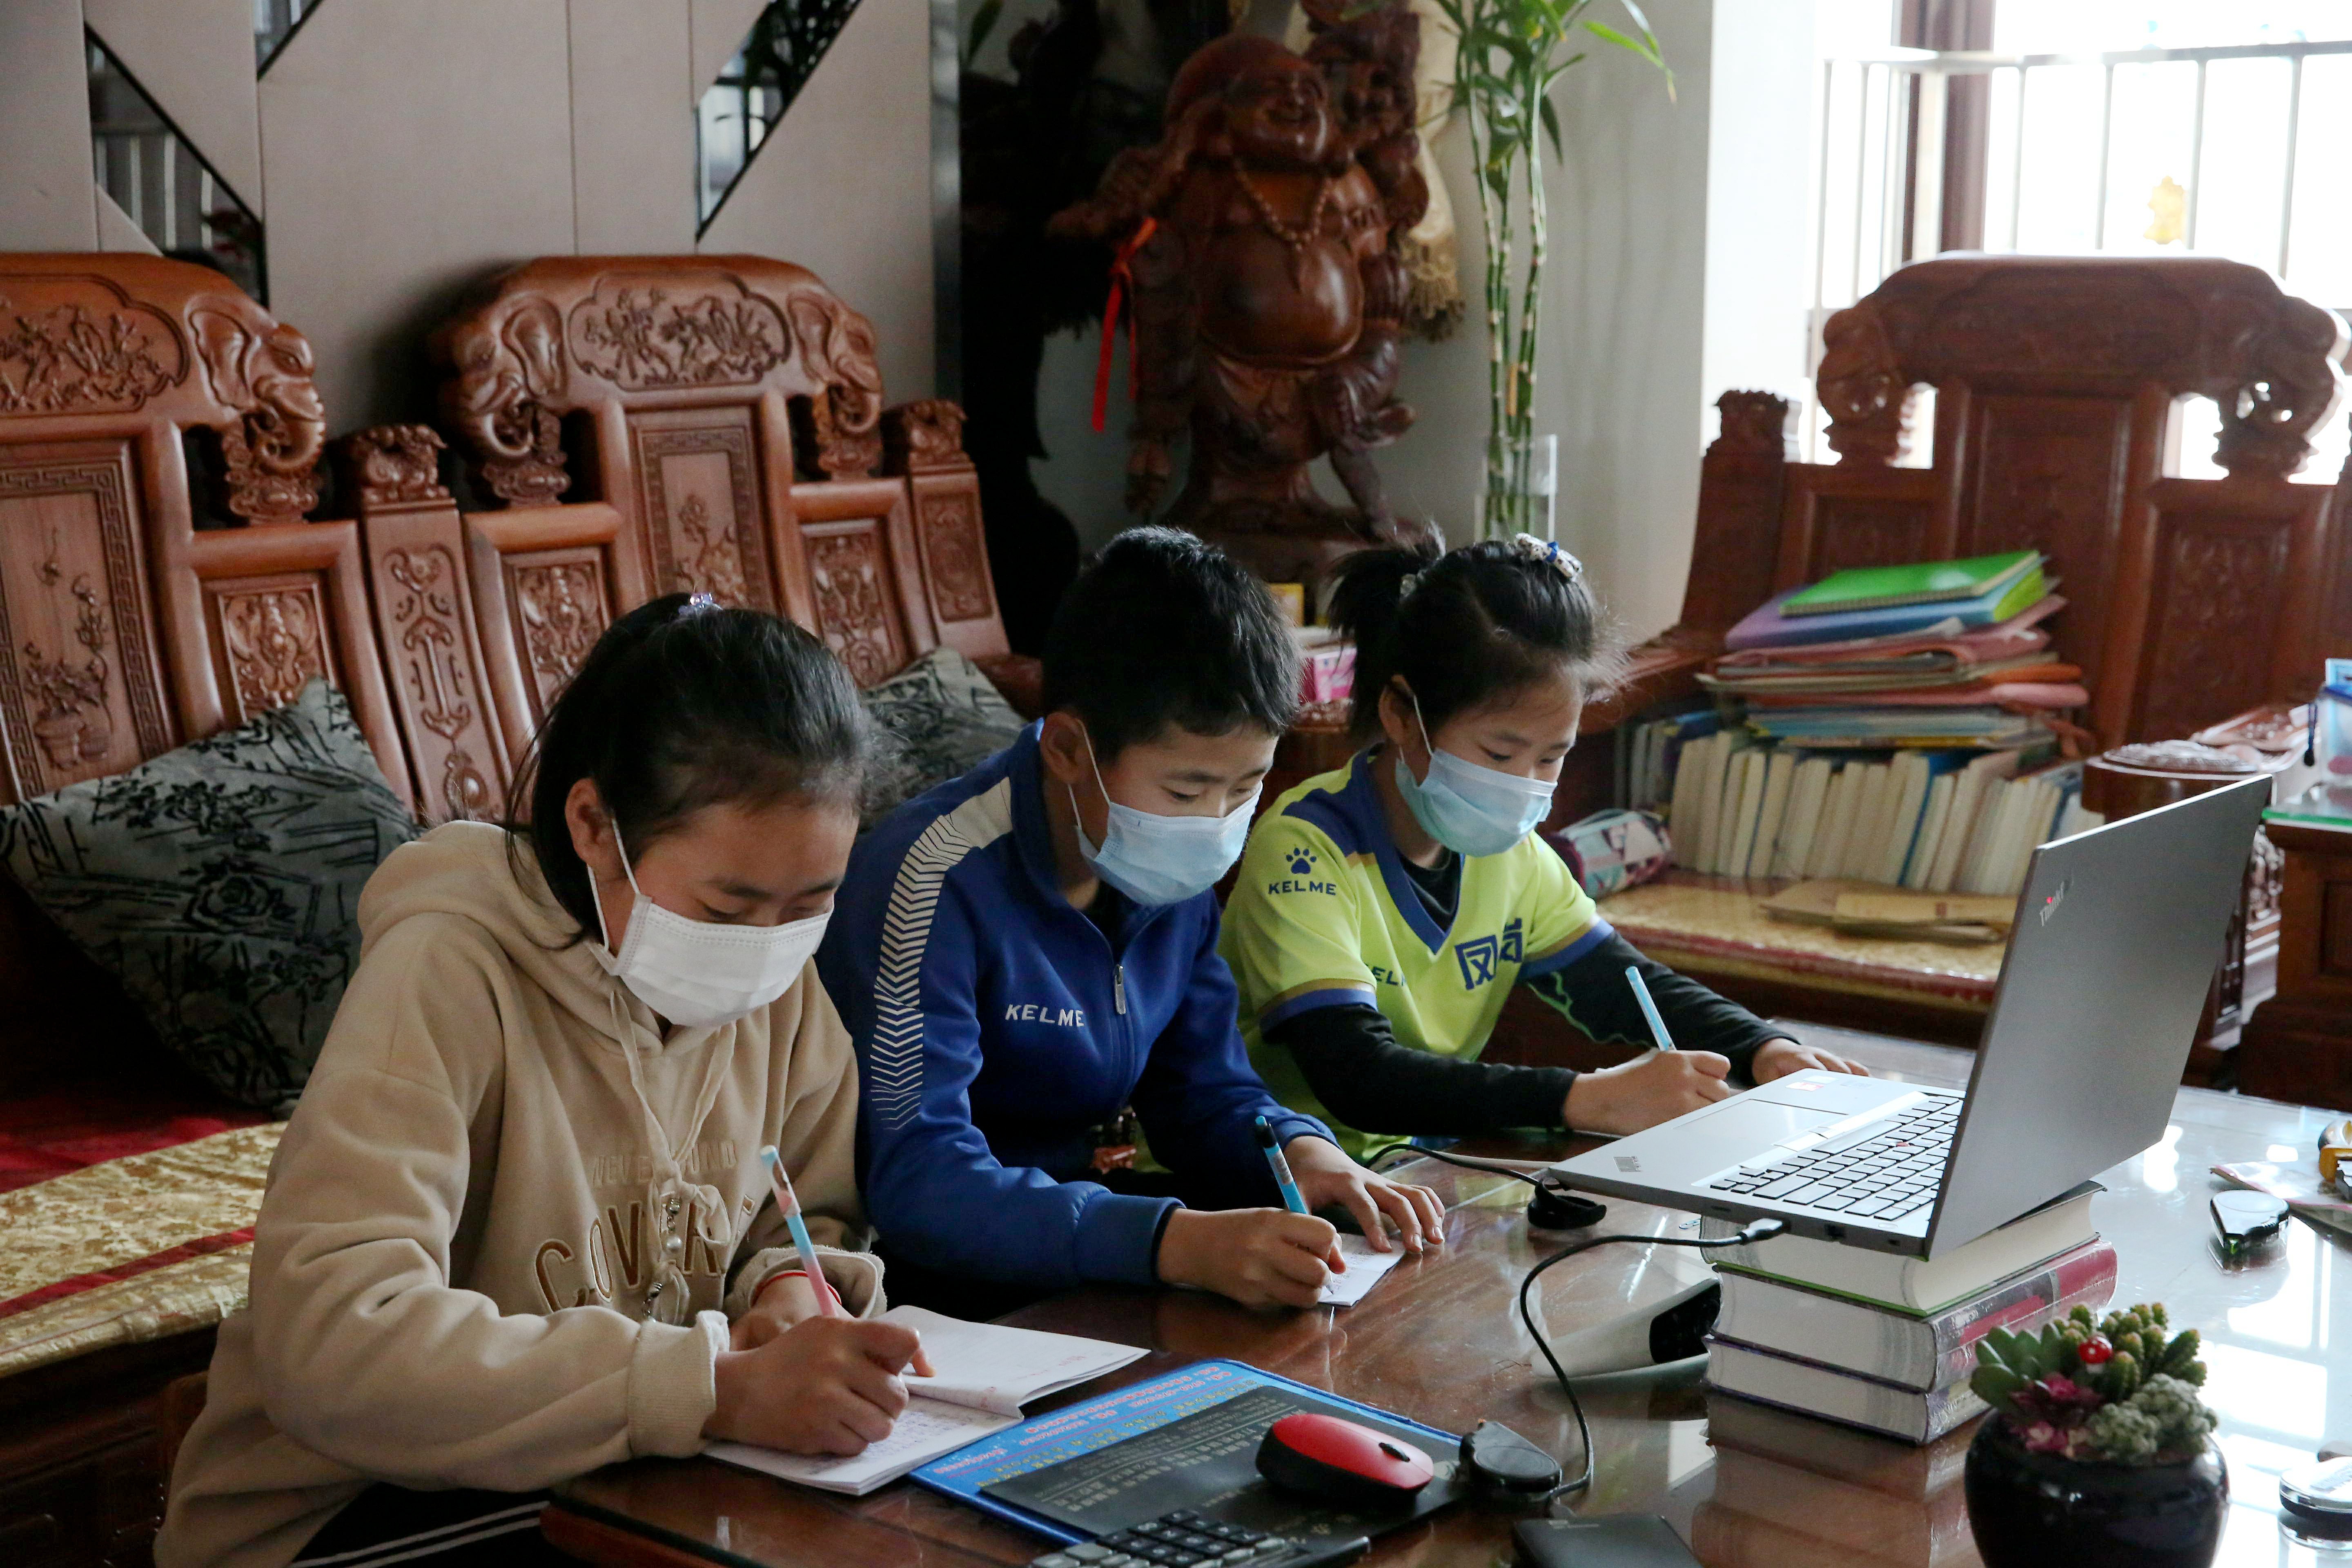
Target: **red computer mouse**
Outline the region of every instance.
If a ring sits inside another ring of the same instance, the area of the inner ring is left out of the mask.
[[[1261,1443],[1255,1462],[1259,1470],[1276,1487],[1346,1507],[1370,1508],[1406,1503],[1433,1479],[1436,1468],[1430,1456],[1419,1447],[1369,1426],[1325,1415],[1298,1412],[1274,1422]]]

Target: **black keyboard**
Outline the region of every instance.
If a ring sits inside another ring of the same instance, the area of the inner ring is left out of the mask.
[[[1708,1189],[1861,1218],[1896,1220],[1932,1205],[1944,1173],[1963,1100],[1958,1097],[1937,1097],[1805,1150],[1743,1166],[1707,1184]]]
[[[1181,1510],[1089,1542],[1058,1547],[1033,1559],[1028,1568],[1208,1568],[1212,1563],[1241,1568],[1321,1568],[1352,1562],[1368,1549],[1369,1539],[1360,1536],[1339,1540],[1310,1540],[1276,1535],[1223,1523],[1188,1510]]]

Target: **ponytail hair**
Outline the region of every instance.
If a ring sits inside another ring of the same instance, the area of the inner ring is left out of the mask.
[[[632,866],[659,839],[704,806],[724,803],[763,805],[791,797],[841,803],[854,811],[872,745],[870,722],[848,674],[823,642],[805,630],[765,611],[721,607],[704,595],[671,594],[645,604],[609,626],[550,707],[508,802],[510,852],[526,840],[554,897],[588,934],[600,929],[589,871],[573,847],[565,819],[565,801],[580,778],[593,778]]]
[[[1360,740],[1380,732],[1379,700],[1400,676],[1413,694],[1423,724],[1432,735],[1456,713],[1487,705],[1549,676],[1566,676],[1588,700],[1607,691],[1622,675],[1625,656],[1576,561],[1555,545],[1523,534],[1512,541],[1486,540],[1447,552],[1439,541],[1353,553],[1339,564],[1326,618],[1357,647],[1350,726]]]

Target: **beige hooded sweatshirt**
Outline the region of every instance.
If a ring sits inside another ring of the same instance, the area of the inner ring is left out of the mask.
[[[257,1226],[249,1306],[222,1323],[204,1411],[180,1451],[155,1555],[160,1568],[282,1568],[333,1513],[375,1479],[416,1488],[538,1489],[633,1456],[695,1454],[714,1404],[714,1360],[761,1284],[797,1263],[756,1152],[773,1141],[794,1180],[828,1278],[860,1316],[882,1308],[878,1260],[830,1248],[866,1231],[853,1174],[857,1084],[848,1038],[811,964],[779,1001],[737,1023],[659,1036],[653,1015],[606,972],[548,889],[527,849],[510,858],[502,829],[453,823],[393,852],[366,887],[360,908],[363,955],[277,1156]],[[661,1275],[664,1234],[646,1207],[662,1161],[629,1080],[622,1027],[639,1050],[643,1088],[697,1201],[679,1227],[691,1316],[680,1325],[648,1320],[647,1292]]]

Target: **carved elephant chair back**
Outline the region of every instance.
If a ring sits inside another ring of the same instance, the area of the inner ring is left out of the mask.
[[[1828,323],[1818,382],[1836,465],[1787,464],[1769,582],[1775,592],[1845,567],[2040,547],[2069,605],[2053,626],[2059,651],[2084,668],[2102,742],[2177,737],[2308,687],[2329,616],[2345,618],[2344,541],[2331,487],[2289,482],[2309,456],[2311,434],[2336,405],[2346,330],[2334,314],[2286,294],[2260,268],[2220,259],[1953,256],[1908,266]],[[2221,410],[2219,480],[2165,478],[2171,405],[2192,393],[2214,397]],[[1915,387],[1936,388],[1933,468],[1896,468]],[[1726,404],[1726,441],[1744,413],[1750,470],[1759,445],[1780,446],[1777,414]]]
[[[460,511],[435,478],[438,436],[421,426],[364,430],[344,443],[395,675],[394,699],[416,754],[422,812],[431,819],[493,814],[548,703],[610,621],[658,593],[686,590],[783,614],[823,635],[862,685],[877,682],[943,641],[986,664],[1009,653],[987,567],[975,473],[961,448],[961,412],[951,403],[919,403],[885,412],[870,325],[805,268],[758,257],[543,258],[497,279],[483,300],[435,333],[444,423],[457,439],[481,509]]]
[[[310,678],[324,675],[344,690],[393,782],[407,793],[404,754],[390,712],[369,616],[357,531],[351,522],[310,522],[324,429],[308,343],[215,270],[143,256],[0,254],[0,804],[114,773],[291,699]],[[221,468],[213,496],[193,490],[185,436]]]
[[[355,523],[310,521],[324,428],[308,343],[213,269],[142,255],[0,254],[0,805],[116,773],[290,700],[314,676],[341,689],[395,788],[410,795],[410,772],[386,691]],[[31,1067],[140,1026],[110,982],[75,951],[0,871],[0,1086],[25,1080]]]

